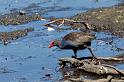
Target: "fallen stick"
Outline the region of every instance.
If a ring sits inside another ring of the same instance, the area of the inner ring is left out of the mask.
[[[72,58],[64,57],[66,58],[60,58],[59,60],[61,63],[62,64],[66,65],[66,63],[69,63],[74,66],[78,69],[91,73],[93,73],[99,75],[117,75],[124,76],[124,71],[118,69],[112,66],[108,65],[102,65],[102,64],[100,65],[96,65],[90,62],[76,59]]]
[[[89,24],[85,22],[87,21],[78,21],[67,19],[56,19],[54,20],[49,22],[43,25],[46,26],[50,26],[50,24],[58,24],[58,26],[62,26],[64,24],[68,24],[66,25],[70,24],[74,24],[78,23],[82,24],[87,28],[85,29],[90,29],[89,25],[87,25]]]
[[[98,57],[99,60],[103,60],[114,61],[124,61],[124,57],[121,58],[117,57],[105,57],[107,58],[103,57]]]
[[[74,82],[124,82],[124,80],[120,79],[112,79],[114,78],[110,75],[107,75],[109,76],[105,79],[106,78],[96,80],[86,79],[76,78],[78,79],[70,78],[69,77],[69,81]]]
[[[111,61],[124,61],[124,57],[97,57],[98,60]],[[94,58],[90,56],[88,57],[82,57],[78,59],[80,60],[88,59],[92,59]]]

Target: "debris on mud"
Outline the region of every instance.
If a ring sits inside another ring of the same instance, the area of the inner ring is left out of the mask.
[[[87,22],[92,29],[95,29],[95,31],[100,31],[109,32],[115,35],[117,35],[124,38],[124,10],[123,12],[124,8],[124,5],[122,4],[123,5],[116,6],[105,8],[100,8],[85,12],[85,13],[78,14],[72,17],[69,18],[76,21],[85,21],[83,20],[87,21]],[[79,26],[78,26],[74,28],[79,28]],[[81,25],[80,27],[82,27]]]
[[[0,15],[0,25],[18,25],[26,23],[37,20],[45,20],[42,16],[42,15],[47,13],[50,12],[61,11],[70,9],[67,7],[63,7],[65,8],[58,6],[44,7],[40,6],[40,4],[43,4],[48,2],[50,1],[46,1],[42,3],[33,3],[27,6],[28,7],[20,8],[21,9],[14,8],[9,11],[11,12],[6,14]]]
[[[76,15],[71,17],[68,19],[63,19],[65,18],[61,19],[55,18],[49,19],[52,21],[47,23],[47,24],[44,25],[46,26],[50,26],[52,24],[59,25],[57,26],[66,25],[71,26],[71,27],[67,29],[79,29],[81,30],[85,28],[87,24],[88,28],[95,31],[100,31],[109,32],[113,34],[114,35],[118,35],[120,37],[124,38],[124,10],[123,12],[124,8],[124,5],[122,4],[123,5],[116,6],[105,8],[100,8],[92,10],[82,13]],[[75,21],[83,21],[82,25],[81,23],[78,23]],[[62,29],[64,28],[59,28]],[[86,25],[84,25],[85,23]],[[72,20],[74,21],[71,21]]]
[[[58,28],[63,25],[66,26],[74,26],[72,27],[77,26],[75,27],[80,26],[82,25],[81,31],[83,28],[84,30],[89,29],[91,28],[89,27],[88,23],[85,22],[87,21],[78,21],[62,18],[64,19],[55,18],[53,18],[49,20],[51,21],[43,25],[49,28],[52,28],[58,30],[64,30],[75,29],[73,28]],[[55,27],[55,25],[56,25],[56,26]]]
[[[70,78],[69,81],[66,82],[123,82],[124,80],[123,79],[119,80],[120,79],[114,79],[113,76],[109,75],[108,74],[107,78],[100,79],[96,80],[84,79],[79,78],[77,79]]]
[[[108,32],[112,33],[114,35],[118,35],[120,37],[124,38],[124,10],[123,12],[124,8],[124,5],[118,5],[120,6],[115,6],[108,8],[110,7],[106,8],[100,8],[92,10],[82,13],[76,15],[69,18],[70,19],[66,19],[62,18],[64,19],[53,18],[49,19],[52,20],[46,24],[45,25],[45,26],[55,28],[55,26],[52,26],[52,24],[54,25],[58,25],[57,27],[59,27],[63,25],[72,26],[69,28],[65,28],[67,29],[62,28],[59,28],[59,30],[63,30],[64,29],[64,30],[71,29],[78,29],[79,31],[79,28],[82,32],[84,29],[84,28],[88,27],[90,29],[95,31],[99,31],[102,32],[100,31]],[[80,20],[80,24],[79,22]],[[83,20],[83,24],[82,22]]]
[[[29,32],[34,31],[34,28],[29,27],[31,28],[21,29],[23,30],[18,30],[10,32],[0,32],[0,41],[1,41],[5,44],[3,45],[7,45],[10,41],[11,40],[15,40],[22,37],[26,36],[28,33]]]
[[[65,58],[61,58],[59,59],[60,63],[60,69],[64,70],[66,68],[71,68],[69,69],[76,68],[78,70],[83,71],[81,72],[86,72],[92,74],[102,76],[104,76],[104,78],[99,78],[95,80],[86,79],[76,78],[70,77],[66,80],[70,80],[66,82],[69,82],[74,81],[79,82],[77,81],[82,82],[105,82],[103,81],[108,82],[122,82],[124,81],[123,79],[124,75],[124,71],[122,70],[120,70],[111,65],[106,64],[102,64],[104,63],[98,60],[102,60],[104,59],[100,59],[96,60],[100,63],[96,63],[95,61],[90,62],[92,61],[88,59],[89,60],[81,60],[72,58],[64,57]],[[112,61],[116,61],[118,60],[113,60],[113,58],[108,59],[108,58],[106,59],[105,57],[105,61],[108,62],[111,60]],[[111,78],[108,79],[108,77],[110,77],[111,75]],[[122,61],[124,61],[123,59]],[[107,79],[105,79],[106,77]]]
[[[24,12],[20,11],[22,12],[14,12],[3,15],[0,16],[0,25],[17,25],[21,24],[26,23],[37,20],[42,20],[43,19],[40,15],[36,14],[29,15]]]

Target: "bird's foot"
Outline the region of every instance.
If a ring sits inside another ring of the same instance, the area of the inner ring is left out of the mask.
[[[92,60],[97,61],[99,59],[95,56],[92,56]]]
[[[97,65],[101,65],[101,64],[100,60],[96,57],[92,57],[94,58],[90,61],[94,64]]]
[[[76,59],[78,57],[75,56],[73,56],[71,57]]]

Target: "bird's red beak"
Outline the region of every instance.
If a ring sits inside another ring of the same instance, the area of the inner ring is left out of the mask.
[[[53,41],[49,44],[48,48],[49,48],[53,47],[54,43],[54,41]]]
[[[47,47],[49,48],[53,47],[51,44]]]

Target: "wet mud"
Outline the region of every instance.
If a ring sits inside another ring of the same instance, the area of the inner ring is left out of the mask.
[[[23,16],[23,13],[15,12],[13,13],[11,13],[0,16],[0,24],[3,25],[18,25],[26,23],[37,20],[41,20],[43,18],[39,15],[34,14],[32,15],[28,15],[24,14]]]
[[[27,28],[25,29],[17,30],[10,32],[0,32],[0,41],[2,41],[4,45],[7,45],[10,41],[11,40],[15,40],[25,36],[29,33],[28,32],[34,31],[34,28]]]
[[[100,31],[109,32],[113,34],[114,35],[118,35],[119,37],[123,37],[124,39],[124,10],[123,12],[124,8],[124,4],[122,4],[120,5],[107,8],[100,8],[85,12],[85,13],[78,14],[70,18],[74,20],[83,21],[83,20],[85,21],[89,24],[90,28],[96,31]],[[78,27],[80,26],[76,27],[77,28],[82,28],[82,26]]]
[[[109,32],[115,35],[117,35],[124,38],[124,10],[123,12],[124,8],[124,4],[119,4],[121,5],[117,5],[112,7],[103,8],[99,8],[87,11],[88,12],[81,13],[74,16],[68,18],[76,21],[86,21],[92,30],[98,31],[102,31]],[[61,8],[55,9],[56,7],[55,5],[53,8],[49,7],[45,7],[43,8],[39,6],[37,5],[39,4],[32,4],[27,7],[20,9],[14,9],[10,11],[12,12],[7,14],[1,15],[0,16],[0,24],[3,25],[18,25],[27,23],[33,21],[37,20],[41,20],[45,17],[40,16],[47,12],[51,12],[60,10],[62,10],[60,11],[65,10],[69,8]],[[73,27],[68,29],[82,29],[83,29],[84,25],[75,25],[73,26],[71,26]],[[49,17],[51,18],[45,18],[48,19],[53,20],[57,18],[51,17],[53,18]],[[37,10],[37,12],[36,12],[32,10]],[[67,30],[67,29],[63,29],[66,30]],[[52,10],[53,9],[55,10]],[[34,12],[31,12],[32,11]]]
[[[63,70],[59,71],[59,73],[54,70],[57,65],[58,59],[62,57],[63,56],[69,56],[65,54],[67,54],[72,55],[72,53],[70,52],[64,52],[60,50],[51,50],[47,48],[48,44],[53,38],[57,38],[62,36],[69,32],[77,30],[82,30],[84,26],[79,24],[73,26],[68,28],[68,25],[66,29],[64,25],[62,28],[58,28],[59,32],[57,31],[49,32],[42,26],[44,22],[41,22],[43,20],[40,19],[44,18],[50,20],[54,20],[58,17],[51,17],[45,18],[46,17],[42,16],[48,12],[53,12],[57,13],[57,11],[62,11],[75,10],[79,8],[72,9],[74,8],[56,6],[44,7],[39,6],[39,4],[44,4],[40,3],[36,4],[34,3],[22,9],[14,9],[10,10],[10,13],[0,15],[0,25],[6,26],[13,25],[23,25],[26,27],[25,25],[29,23],[29,22],[33,24],[29,25],[29,26],[33,25],[37,27],[38,27],[36,31],[34,33],[34,28],[29,28],[7,32],[0,32],[0,41],[5,45],[6,45],[12,41],[24,37],[28,35],[28,32],[32,32],[33,34],[32,36],[28,36],[32,38],[27,38],[23,41],[19,41],[19,42],[23,42],[19,44],[14,43],[5,47],[6,46],[1,46],[1,53],[0,57],[4,59],[0,61],[8,67],[0,67],[0,73],[7,73],[9,74],[4,77],[1,77],[1,82],[3,78],[7,80],[4,80],[7,82],[8,79],[11,81],[16,82],[34,82],[34,80],[41,82],[63,82],[67,79],[71,77],[72,78],[80,78],[93,79],[104,78],[102,77],[96,76],[93,74],[85,73],[81,71],[77,70],[73,68],[68,68],[68,67]],[[120,6],[115,6],[107,8],[101,8],[90,10],[86,12],[78,14],[74,16],[67,18],[70,19],[80,21],[86,21],[91,28],[89,29],[96,31],[101,32],[109,32],[115,35],[117,35],[124,38],[124,31],[123,27],[124,23],[124,6],[122,5],[118,5]],[[96,41],[93,42],[96,47],[92,50],[95,52],[99,51],[96,49],[101,49],[100,53],[107,53],[106,57],[109,54],[112,54],[112,52],[106,52],[108,51],[112,51],[112,49],[117,49],[118,48],[120,52],[124,51],[124,50],[123,46],[119,47],[117,45],[117,48],[114,46],[113,48],[114,43],[118,44],[120,41],[118,40],[118,42],[116,41],[118,38],[117,37],[113,38],[113,36],[108,38],[106,34],[105,38],[103,37]],[[116,67],[119,63],[119,65],[123,64],[123,62],[118,62],[112,63],[110,60],[110,64],[113,63]],[[8,60],[12,53],[13,57],[13,58],[9,64]],[[8,78],[9,77],[5,77],[8,76],[12,73],[12,77]],[[13,80],[15,77],[17,81]],[[22,58],[22,61],[18,59]],[[103,56],[104,55],[97,55],[99,56]],[[110,46],[110,49],[107,47]],[[32,21],[36,21],[35,23]],[[7,50],[5,49],[10,48]],[[40,22],[38,20],[41,20]],[[46,20],[45,23],[47,22]],[[42,29],[40,28],[43,27]],[[83,53],[86,54],[88,53]],[[122,56],[123,58],[123,53]],[[17,60],[16,58],[17,55]],[[98,44],[97,43],[98,40]]]

